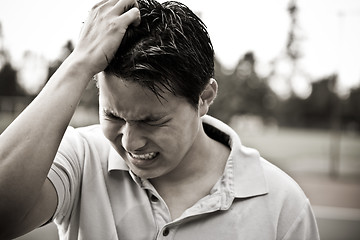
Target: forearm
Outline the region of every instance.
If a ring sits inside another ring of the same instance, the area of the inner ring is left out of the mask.
[[[63,136],[83,92],[93,75],[104,70],[117,50],[127,29],[130,24],[138,25],[140,21],[140,12],[136,7],[124,12],[130,6],[137,6],[136,0],[116,1],[104,0],[95,5],[90,12],[88,19],[84,25],[74,52],[68,57],[37,97],[0,136],[0,239],[2,230],[9,226],[16,230],[8,230],[7,236],[11,236],[17,229],[28,230],[28,221],[39,223],[45,218],[50,217],[51,212],[55,207],[54,201],[55,197],[48,198],[49,195],[54,196],[54,189],[45,183],[47,175]],[[45,214],[39,213],[51,205],[53,207]],[[35,205],[36,202],[46,206]],[[46,189],[46,185],[51,189]],[[45,194],[40,195],[41,191]]]
[[[0,202],[0,215],[12,212],[12,216],[16,217],[16,212],[23,213],[34,204],[43,185],[66,128],[69,123],[83,92],[92,76],[90,73],[82,68],[82,64],[71,55],[53,76],[38,96],[0,136],[0,195],[2,200]],[[10,209],[12,205],[15,209]]]

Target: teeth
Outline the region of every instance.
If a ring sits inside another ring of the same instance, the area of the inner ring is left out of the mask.
[[[154,158],[157,154],[156,152],[150,152],[152,153],[148,153],[139,155],[131,153],[128,154],[132,155],[130,156],[136,159],[143,160],[149,160]]]

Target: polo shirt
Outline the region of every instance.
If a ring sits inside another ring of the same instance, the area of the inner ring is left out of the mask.
[[[309,201],[297,183],[281,170],[261,157],[257,151],[243,146],[237,134],[230,127],[218,120],[206,115],[202,118],[205,131],[211,137],[228,145],[231,151],[222,176],[207,195],[185,211],[178,219],[172,219],[166,204],[149,180],[139,178],[134,174],[104,136],[99,125],[75,129],[68,127],[48,176],[57,191],[58,203],[53,219],[57,226],[60,239],[132,240],[169,239],[180,240],[205,239],[209,240],[264,239],[319,240],[317,225]]]

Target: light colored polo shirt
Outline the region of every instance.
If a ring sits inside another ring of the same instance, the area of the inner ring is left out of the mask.
[[[220,240],[261,240],[268,239],[315,240],[319,239],[316,223],[309,201],[300,188],[288,175],[261,157],[257,151],[243,146],[235,132],[225,124],[209,116],[204,116],[203,120],[204,128],[211,137],[221,139],[227,143],[231,150],[223,175],[213,187],[210,193],[184,212],[179,218],[172,220],[166,204],[148,180],[137,177],[129,169],[123,160],[111,146],[98,125],[78,129],[68,128],[48,177],[55,186],[58,196],[58,205],[53,219],[59,228],[60,239],[109,240],[140,240],[163,239],[186,240],[213,239]]]

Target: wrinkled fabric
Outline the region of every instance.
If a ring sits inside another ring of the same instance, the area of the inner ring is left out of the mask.
[[[210,240],[263,239],[294,240],[319,239],[316,223],[309,201],[297,183],[281,170],[261,157],[256,150],[244,147],[237,135],[229,126],[210,116],[204,116],[203,121],[204,127],[209,136],[228,145],[231,150],[223,175],[213,187],[210,193],[184,212],[179,218],[172,220],[166,204],[148,180],[140,178],[133,174],[102,133],[99,125],[76,129],[69,127],[66,132],[48,176],[55,187],[58,195],[58,205],[53,218],[58,227],[60,239],[87,239],[131,240],[168,239],[180,240],[205,239]]]

